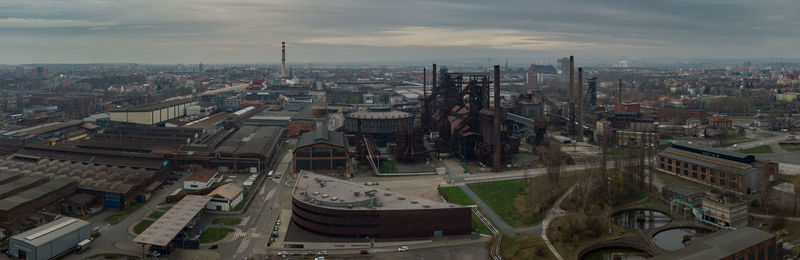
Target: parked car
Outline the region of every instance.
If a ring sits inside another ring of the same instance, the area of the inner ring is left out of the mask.
[[[396,250],[401,252],[403,251],[407,251],[409,249],[408,246],[402,246],[400,247]]]
[[[305,256],[313,256],[314,254],[314,252],[312,251],[307,251],[305,254]]]
[[[360,253],[360,254],[364,255],[369,254],[369,251],[365,250],[361,250]]]
[[[317,255],[320,256],[327,256],[328,254],[328,252],[326,251],[321,251],[317,252]]]
[[[214,244],[216,245],[212,245],[208,248],[211,249],[217,249],[218,247],[218,245]]]
[[[293,256],[299,256],[302,254],[298,251],[294,251],[290,254]]]
[[[279,230],[279,226],[277,224],[275,227],[274,225],[273,231],[278,231]]]
[[[289,254],[287,251],[281,251],[277,254],[280,256],[285,256]]]

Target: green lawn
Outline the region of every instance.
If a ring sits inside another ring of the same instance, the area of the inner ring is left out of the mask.
[[[240,218],[217,218],[212,221],[212,224],[223,225],[233,226],[238,225],[241,223],[242,219]]]
[[[382,163],[381,161],[380,169],[381,173],[395,173],[399,172],[399,171],[395,163],[390,161],[383,161]]]
[[[754,147],[752,148],[744,149],[740,150],[741,153],[750,154],[756,154],[773,153],[773,152],[769,145],[763,145],[761,146]]]
[[[142,220],[134,226],[134,233],[139,234],[145,230],[151,225],[155,222],[152,220]]]
[[[513,180],[506,180],[490,182],[470,183],[466,185],[483,200],[487,204],[491,207],[493,211],[503,218],[507,223],[513,226],[519,226],[525,224],[531,224],[519,217],[519,212],[516,211],[514,203],[515,199],[520,192],[526,188],[525,180],[521,179],[517,179]]]
[[[144,202],[138,202],[131,205],[127,208],[114,215],[110,216],[103,220],[113,225],[115,225],[121,222],[126,218],[132,214],[134,212],[144,206],[147,202],[146,201]]]
[[[727,135],[728,140],[734,140],[732,141],[738,140],[742,140],[747,139],[747,138],[745,134],[742,134],[736,131],[729,131],[728,130]]]
[[[542,214],[529,215],[532,213],[525,213],[525,209],[520,209],[516,204],[519,195],[523,194],[527,191],[526,179],[515,179],[489,182],[471,183],[466,185],[483,200],[496,213],[511,226],[518,227],[522,227],[534,225],[540,222],[542,218]],[[576,172],[564,172],[562,174],[559,194],[564,192],[582,176]],[[545,180],[544,176],[530,178],[532,189],[536,187],[535,183]],[[533,190],[529,192],[537,192]],[[549,206],[544,207],[549,208]]]
[[[472,227],[473,231],[475,231],[481,234],[491,235],[491,233],[486,225],[485,225],[480,221],[476,215],[472,214],[471,215],[471,219]]]
[[[782,144],[781,146],[784,150],[792,152],[796,151],[800,151],[800,144]]]
[[[209,243],[216,242],[222,239],[229,233],[234,231],[233,229],[227,228],[208,228],[203,232],[199,238],[199,242],[202,243]]]
[[[166,213],[162,211],[154,211],[148,215],[148,217],[153,219],[157,219],[164,215]]]
[[[438,189],[444,194],[444,195],[447,200],[452,203],[464,205],[473,205],[476,203],[472,199],[465,194],[459,187],[442,187]]]

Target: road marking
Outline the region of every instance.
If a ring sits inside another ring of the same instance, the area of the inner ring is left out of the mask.
[[[272,188],[266,196],[265,199],[265,201],[271,199],[274,195],[277,189],[278,188]]]
[[[236,254],[241,253],[248,247],[251,240],[249,239],[244,239],[240,245],[237,249]]]

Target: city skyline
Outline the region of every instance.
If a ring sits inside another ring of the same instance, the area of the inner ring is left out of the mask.
[[[758,3],[743,1],[675,1],[658,3],[634,1],[583,1],[572,3],[552,1],[518,1],[499,4],[474,1],[341,1],[331,2],[309,1],[170,1],[96,2],[80,0],[66,5],[56,1],[0,1],[1,64],[34,63],[83,63],[104,62],[165,63],[270,63],[280,61],[280,41],[287,41],[287,62],[292,63],[317,62],[387,62],[397,60],[423,60],[432,58],[564,56],[568,54],[585,57],[633,56],[723,58],[799,58],[795,47],[800,45],[800,35],[794,28],[800,27],[800,20],[792,15],[800,6],[797,1],[779,0]]]

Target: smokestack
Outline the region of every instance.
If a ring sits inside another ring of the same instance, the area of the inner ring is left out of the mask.
[[[284,83],[286,82],[286,76],[285,71],[286,73],[285,56],[285,42],[282,42],[281,51],[282,51],[281,66],[281,82]]]
[[[492,169],[496,172],[501,171],[501,154],[502,148],[500,134],[500,92],[500,66],[495,64],[494,69],[494,124],[493,128],[494,132],[492,136],[493,138],[493,157],[492,161],[493,165]]]
[[[427,68],[425,67],[423,67],[423,98],[424,100],[426,96],[426,92],[427,76]]]
[[[618,90],[618,110],[621,111],[622,109],[622,104],[623,100],[622,93],[622,79],[623,78],[619,77]]]
[[[432,92],[435,87],[436,89],[437,83],[437,76],[438,72],[436,68],[436,64],[434,63],[432,66],[432,85]]]
[[[570,56],[569,64],[570,68],[569,75],[570,79],[569,80],[570,87],[569,92],[569,123],[568,132],[569,130],[568,136],[574,136],[576,132],[575,129],[575,121],[576,123],[575,114],[575,109],[574,86],[574,57]]]
[[[583,116],[584,112],[583,107],[583,71],[582,67],[578,67],[578,89],[577,94],[578,112],[577,119],[578,117],[577,136],[576,142],[583,142]]]

